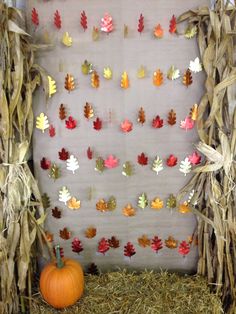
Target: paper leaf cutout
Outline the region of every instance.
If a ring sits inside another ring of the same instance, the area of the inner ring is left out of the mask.
[[[197,73],[202,71],[202,65],[198,57],[197,57],[193,60],[195,61],[190,61],[189,70],[193,72],[193,73]]]
[[[79,254],[80,253],[84,250],[81,242],[78,238],[74,238],[72,242],[72,251]]]
[[[131,122],[127,119],[125,119],[121,124],[120,126],[122,131],[125,133],[131,132],[133,128],[133,123]]]
[[[94,122],[93,120],[93,128],[98,131],[102,129],[102,119],[101,121],[99,117],[98,116]]]
[[[101,173],[104,171],[105,167],[104,159],[102,157],[98,157],[96,160],[95,172],[96,171],[97,171]]]
[[[107,208],[110,212],[111,211],[115,210],[117,205],[116,198],[113,196],[111,196],[108,201],[107,204]]]
[[[83,64],[81,66],[81,70],[84,75],[87,75],[92,73],[93,71],[93,64],[89,62],[86,60],[85,60]]]
[[[194,37],[195,35],[196,37],[197,31],[197,26],[195,25],[189,25],[186,29],[184,34],[185,38],[190,39]]]
[[[151,243],[150,239],[146,236],[148,235],[143,234],[145,235],[142,235],[139,239],[138,237],[138,242],[139,246],[143,247],[144,248],[149,247]]]
[[[60,177],[60,168],[54,163],[53,163],[50,168],[49,173],[49,177],[53,179],[54,179],[54,181]]]
[[[91,275],[98,276],[100,273],[96,264],[95,263],[91,263],[89,267],[88,268],[86,273]]]
[[[99,38],[99,29],[97,27],[93,26],[92,35],[92,39],[93,41],[97,41]]]
[[[123,215],[127,217],[131,217],[136,215],[136,211],[132,206],[131,204],[127,204],[122,210]]]
[[[146,193],[143,193],[139,196],[138,201],[138,205],[141,209],[145,209],[148,205],[148,201]]]
[[[172,209],[176,208],[177,203],[176,201],[176,197],[172,194],[170,194],[169,198],[167,200],[166,207],[170,209]]]
[[[90,160],[92,160],[93,156],[93,152],[90,147],[88,147],[87,152],[87,158]]]
[[[115,249],[120,247],[120,241],[114,236],[113,236],[109,239],[108,240],[108,241],[110,248],[114,248]]]
[[[158,86],[158,87],[162,85],[164,80],[163,78],[163,74],[159,68],[158,70],[156,70],[153,74],[153,82],[154,86]]]
[[[191,209],[189,207],[188,202],[184,202],[184,203],[179,205],[179,207],[178,211],[183,214],[185,214],[191,212]]]
[[[190,251],[190,246],[186,241],[182,241],[179,246],[178,249],[179,254],[184,255],[182,256],[186,256]]]
[[[162,120],[158,114],[152,121],[152,127],[155,128],[162,128],[163,126],[163,122],[164,124],[163,120],[163,118]]]
[[[99,211],[104,212],[108,211],[108,208],[107,203],[104,199],[100,199],[96,204],[96,209]]]
[[[185,120],[181,120],[180,124],[180,128],[185,129],[186,131],[190,130],[194,128],[194,122],[191,118],[187,117],[186,116]]]
[[[107,239],[103,238],[99,241],[98,246],[98,252],[103,254],[104,256],[105,254],[110,248],[109,244]]]
[[[105,67],[103,70],[103,77],[107,80],[111,80],[112,78],[112,71],[110,67]]]
[[[67,129],[71,129],[71,130],[75,128],[76,128],[77,123],[71,115],[70,117],[69,115],[68,120],[65,121],[65,124]]]
[[[113,156],[114,155],[109,155],[107,159],[105,161],[105,167],[110,169],[114,168],[118,166],[118,159]]]
[[[49,98],[51,98],[53,94],[55,94],[57,91],[56,81],[50,76],[47,76],[48,80],[48,90]]]
[[[95,237],[97,232],[96,228],[92,227],[88,227],[85,231],[85,237],[89,239],[91,239]]]
[[[61,103],[59,110],[59,117],[62,121],[63,120],[67,117],[65,106],[62,104]]]
[[[135,248],[131,242],[127,242],[127,243],[124,247],[124,256],[128,257],[130,258],[136,254],[136,252]]]
[[[40,113],[40,115],[36,117],[36,128],[42,131],[43,134],[44,132],[48,127],[49,129],[49,125],[48,118],[44,113]]]
[[[64,149],[66,148],[62,148],[61,151],[58,152],[59,158],[60,160],[65,161],[69,158],[69,152]]]
[[[60,237],[65,240],[69,240],[71,237],[71,233],[66,227],[64,228],[63,229],[59,231]]]
[[[151,241],[151,249],[156,253],[163,248],[162,240],[157,236],[155,236]]]
[[[168,158],[166,162],[166,163],[168,167],[172,167],[176,166],[178,161],[177,157],[171,154]]]
[[[34,8],[33,8],[31,12],[31,19],[33,24],[37,27],[39,24],[39,18],[37,10]]]
[[[52,209],[52,216],[55,218],[60,219],[61,217],[61,211],[57,208],[59,207],[56,207]]]
[[[137,78],[141,79],[146,77],[146,69],[143,65],[141,66],[140,67],[137,72]]]
[[[167,74],[167,78],[170,80],[175,80],[179,78],[180,76],[180,70],[174,67],[176,66],[172,65],[168,71]]]
[[[151,203],[151,208],[157,210],[158,210],[162,209],[164,205],[163,201],[159,198],[155,198]]]
[[[123,175],[127,177],[129,177],[133,175],[133,165],[128,161],[127,161],[123,164],[123,168],[122,175]]]
[[[65,78],[65,82],[64,86],[66,90],[68,90],[69,93],[75,89],[75,85],[74,78],[71,74],[67,74]]]
[[[138,24],[138,28],[137,29],[140,34],[143,32],[144,28],[144,17],[141,13],[139,19]]]
[[[85,30],[86,30],[88,26],[87,25],[87,17],[85,11],[83,11],[81,12],[81,16],[80,23],[81,25],[85,32]]]
[[[162,159],[159,159],[161,158],[157,156],[154,160],[152,166],[152,170],[158,175],[160,171],[161,171],[165,168],[163,168],[163,164]]]
[[[94,115],[94,111],[92,105],[90,105],[87,101],[84,107],[84,117],[87,119],[89,119],[93,117]]]
[[[68,208],[73,210],[80,209],[81,205],[81,201],[76,199],[77,198],[73,197],[69,200],[68,199],[67,206]]]
[[[54,24],[57,29],[61,29],[62,23],[60,14],[58,10],[56,10],[54,14]]]
[[[167,120],[168,124],[172,126],[176,124],[176,114],[174,110],[172,108],[168,114],[168,118]]]
[[[155,38],[158,38],[159,39],[163,38],[164,32],[164,31],[160,24],[158,24],[154,29],[153,33]]]
[[[42,204],[44,209],[45,210],[50,207],[50,199],[47,193],[44,193],[41,197]]]
[[[188,69],[187,69],[183,76],[183,78],[182,82],[186,87],[190,86],[193,82],[191,71]]]
[[[142,124],[143,125],[144,124],[146,120],[145,113],[144,109],[141,107],[138,113],[138,120],[137,118],[138,123]]]
[[[44,157],[43,157],[40,162],[40,165],[43,170],[48,170],[50,168],[51,164],[50,160],[49,160]]]
[[[62,41],[62,42],[65,46],[70,47],[72,46],[73,41],[72,37],[70,37],[68,32],[66,32],[63,34]]]
[[[177,248],[178,242],[179,241],[175,240],[175,238],[171,236],[169,236],[168,239],[165,240],[165,246],[170,249],[174,249]]]
[[[123,33],[124,38],[127,38],[128,36],[128,34],[129,30],[128,25],[124,24]]]
[[[201,155],[197,154],[199,153],[195,151],[194,153],[193,151],[193,154],[188,156],[188,159],[192,165],[197,165],[201,163]]]
[[[101,20],[101,31],[106,33],[108,34],[114,30],[113,20],[111,15],[109,13],[105,13],[104,17]]]
[[[177,32],[177,24],[175,15],[173,15],[170,21],[169,30],[170,33],[173,34]]]
[[[50,137],[54,137],[56,134],[55,127],[51,124],[49,127],[49,135]]]
[[[130,84],[129,83],[129,78],[127,72],[123,72],[121,78],[121,82],[120,84],[121,88],[125,89],[129,88]]]
[[[182,161],[181,160],[179,171],[183,173],[185,176],[189,173],[191,172],[191,167],[192,169],[191,163],[187,157]]]
[[[78,159],[73,155],[70,155],[69,159],[67,159],[66,164],[66,166],[67,170],[72,171],[73,175],[77,169],[79,169]]]
[[[194,104],[191,109],[190,111],[189,118],[193,120],[194,121],[196,121],[198,116],[198,105],[196,104]]]
[[[94,70],[91,76],[91,86],[94,88],[99,88],[100,84],[100,81],[98,73],[95,71]]]
[[[64,256],[64,250],[61,246],[60,249],[59,248],[61,258],[65,257]],[[55,246],[53,249],[53,253],[56,258],[56,255]]]
[[[71,197],[71,196],[68,189],[66,189],[68,188],[64,186],[60,189],[59,194],[59,201],[65,203],[63,204],[67,205],[67,201],[69,201]]]
[[[142,152],[140,156],[139,154],[137,160],[139,164],[143,166],[148,164],[148,157]]]

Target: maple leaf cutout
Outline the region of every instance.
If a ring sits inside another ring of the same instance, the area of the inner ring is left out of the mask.
[[[143,234],[145,235],[142,235],[139,239],[138,237],[138,242],[139,246],[143,247],[144,248],[149,247],[151,243],[150,239],[146,236],[148,235]]]
[[[121,78],[121,82],[120,84],[121,88],[125,89],[129,88],[130,84],[129,83],[129,78],[127,72],[123,72]]]
[[[62,23],[60,14],[58,10],[56,10],[54,14],[54,24],[57,29],[61,29]]]
[[[128,120],[129,119],[125,119],[121,124],[120,126],[121,130],[125,133],[131,132],[133,128],[133,123]]]
[[[199,57],[197,57],[192,61],[190,61],[189,68],[189,70],[193,72],[193,73],[197,73],[202,71],[202,65],[200,61]]]
[[[44,113],[40,113],[40,114],[36,119],[36,128],[42,131],[43,134],[48,127],[49,129],[49,125],[48,118]]]
[[[47,170],[51,167],[51,163],[50,160],[49,160],[44,157],[43,157],[40,162],[40,165],[43,170]]]
[[[98,131],[102,129],[102,121],[98,116],[94,122],[93,120],[93,128]]]
[[[179,246],[178,249],[179,254],[184,255],[182,256],[186,256],[190,251],[190,247],[189,243],[185,242],[187,241],[182,241]]]
[[[162,120],[158,114],[152,121],[152,127],[155,128],[162,128],[164,123],[163,120],[163,118]]]
[[[190,86],[193,82],[191,71],[188,69],[187,69],[183,76],[183,78],[182,82],[186,87]]]
[[[60,237],[65,240],[69,240],[71,237],[71,233],[66,227],[64,228],[63,229],[59,231]]]
[[[89,239],[93,238],[95,237],[97,232],[96,228],[92,227],[88,227],[85,231],[85,237]]]
[[[109,244],[107,239],[103,238],[99,241],[98,246],[98,252],[103,254],[104,256],[105,254],[110,248]]]
[[[72,251],[78,254],[82,252],[84,250],[81,242],[79,239],[80,238],[75,237],[72,242]]]
[[[65,121],[66,128],[71,130],[75,128],[76,128],[77,123],[75,119],[71,116],[70,117],[69,115],[68,120]]]
[[[87,28],[87,17],[85,11],[83,11],[81,12],[81,16],[80,23],[81,25],[84,30],[84,32]]]
[[[104,199],[100,199],[96,204],[96,209],[99,211],[104,212],[108,211],[108,207],[107,203]]]
[[[180,128],[185,129],[186,131],[190,130],[194,128],[194,119],[193,121],[190,117],[186,117],[184,121],[183,119],[180,123]]]
[[[176,66],[172,65],[169,69],[167,73],[167,78],[170,80],[175,80],[179,78],[180,76],[180,70],[174,67]]]
[[[127,242],[127,243],[124,247],[124,256],[128,257],[130,258],[136,254],[136,251],[134,246],[131,242]]]
[[[173,34],[177,32],[177,24],[175,15],[173,15],[170,21],[169,30],[170,33]]]
[[[155,198],[151,203],[151,208],[154,209],[159,210],[163,208],[164,204],[164,202],[159,198]]]
[[[109,239],[108,240],[108,241],[110,248],[114,248],[115,249],[120,247],[120,241],[114,236],[113,236]]]
[[[181,214],[185,214],[191,212],[191,210],[188,204],[188,202],[184,202],[184,203],[179,205],[179,210],[178,210]]]
[[[155,236],[151,241],[151,249],[156,253],[163,248],[162,240],[157,236]]]
[[[159,23],[154,29],[153,33],[155,38],[161,39],[162,38],[163,38],[164,33],[163,29]]]
[[[123,215],[127,217],[131,217],[136,215],[136,211],[132,206],[131,204],[127,204],[123,209],[122,211]]]
[[[88,147],[87,152],[87,157],[90,161],[91,160],[93,159],[93,152],[90,147]]]
[[[177,161],[178,161],[177,157],[171,154],[168,158],[166,162],[167,166],[172,167],[176,166],[177,165]]]
[[[67,74],[65,78],[65,82],[64,86],[66,90],[68,90],[69,93],[75,89],[75,85],[74,78],[71,74]]]
[[[39,18],[37,10],[34,8],[33,7],[31,14],[31,19],[33,24],[37,27],[39,24]]]
[[[66,148],[62,148],[61,151],[58,152],[59,158],[60,160],[65,161],[69,158],[69,152],[64,149]]]
[[[162,85],[164,81],[163,76],[163,74],[159,68],[158,70],[154,72],[153,77],[153,82],[154,86],[158,86],[158,87]]]
[[[197,165],[201,163],[201,155],[197,154],[199,153],[195,151],[194,153],[193,151],[193,154],[188,156],[188,159],[192,165]]]
[[[50,137],[54,137],[56,134],[55,127],[51,124],[49,127],[49,135]]]
[[[178,242],[179,241],[175,240],[175,238],[171,236],[169,236],[168,239],[165,240],[165,246],[170,249],[174,249],[177,248]]]
[[[168,118],[167,120],[168,124],[172,126],[176,124],[176,114],[174,110],[172,108],[168,114]]]
[[[73,197],[67,202],[67,207],[70,209],[74,210],[76,209],[80,209],[81,205],[81,201],[76,199],[77,198]]]
[[[144,124],[146,120],[145,113],[144,109],[141,107],[138,114],[138,120],[137,118],[138,123],[142,124],[143,125]]]
[[[112,71],[110,67],[105,67],[103,71],[103,77],[107,80],[113,79],[112,78]]]
[[[139,154],[137,160],[139,164],[143,166],[148,164],[148,157],[142,152],[140,156]]]
[[[65,107],[62,103],[59,108],[59,118],[62,120],[64,120],[66,117],[67,116]]]
[[[60,219],[61,217],[61,211],[57,208],[59,207],[56,207],[52,209],[52,216],[55,218]]]
[[[70,155],[69,159],[67,159],[66,164],[67,170],[72,171],[73,175],[77,169],[79,169],[78,159],[73,155]]]
[[[109,155],[107,159],[105,161],[105,167],[110,169],[114,168],[118,166],[118,159],[113,156],[114,155]]]
[[[139,19],[138,24],[138,28],[137,29],[140,34],[143,32],[144,28],[144,17],[141,13]]]

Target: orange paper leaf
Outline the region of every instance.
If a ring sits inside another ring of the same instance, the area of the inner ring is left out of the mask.
[[[183,76],[183,81],[182,81],[185,86],[187,87],[191,85],[193,81],[192,79],[192,75],[190,70],[188,69],[187,69]]]
[[[153,75],[153,84],[156,86],[160,86],[162,85],[164,80],[163,78],[163,74],[160,69],[159,69],[155,71]]]
[[[136,215],[136,211],[132,206],[131,204],[127,204],[123,209],[122,211],[124,216],[129,217],[134,216]]]
[[[198,105],[196,104],[194,104],[191,109],[190,112],[189,116],[192,120],[196,121],[198,116]]]
[[[85,237],[90,239],[95,237],[97,232],[96,228],[92,227],[88,227],[85,231]]]
[[[146,121],[145,112],[142,107],[141,107],[138,114],[138,120],[137,121],[141,124],[143,125],[145,122]]]
[[[161,39],[163,37],[164,33],[163,29],[159,23],[154,29],[153,33],[156,38]]]
[[[60,235],[61,238],[65,240],[67,240],[71,238],[71,231],[70,233],[66,227],[65,228],[59,231]]]
[[[169,236],[168,239],[165,240],[165,244],[167,248],[172,249],[173,249],[177,248],[178,244],[178,241],[173,238],[175,237]]]
[[[91,86],[94,88],[99,88],[100,84],[99,76],[96,71],[94,71],[91,76]]]
[[[64,85],[65,89],[69,91],[69,92],[74,90],[75,88],[74,77],[72,75],[68,74],[67,74],[65,78],[65,83]]]
[[[189,206],[187,202],[183,202],[185,203],[179,205],[179,212],[183,214],[185,214],[191,212],[191,208],[190,210]]]
[[[162,209],[164,205],[163,201],[159,198],[155,198],[151,203],[151,208],[154,209],[158,210]]]
[[[130,84],[129,83],[129,78],[127,72],[123,72],[122,76],[121,77],[121,82],[120,84],[121,88],[125,89],[129,88]]]
[[[72,210],[79,209],[81,207],[81,203],[79,199],[78,201],[75,197],[72,197],[67,203],[67,207],[70,209],[74,209]]]
[[[142,247],[144,248],[150,246],[151,242],[149,238],[145,235],[142,235],[142,237],[138,238],[138,244]]]
[[[84,107],[84,117],[87,119],[89,119],[93,117],[94,115],[94,111],[92,105],[90,105],[87,101]]]
[[[102,212],[104,212],[108,211],[108,208],[107,203],[104,199],[100,199],[96,204],[96,209]]]

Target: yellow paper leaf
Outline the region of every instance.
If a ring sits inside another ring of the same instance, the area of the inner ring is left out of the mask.
[[[141,65],[137,72],[137,76],[140,80],[141,79],[146,77],[146,68],[142,65]]]
[[[173,238],[175,237],[169,236],[168,239],[165,240],[165,244],[167,248],[172,249],[173,249],[177,248],[178,244],[178,241]]]
[[[195,121],[197,120],[198,114],[198,105],[196,104],[194,104],[190,111],[190,118]]]
[[[49,129],[49,124],[47,116],[43,113],[39,113],[41,114],[36,118],[36,128],[42,131],[43,134],[44,132],[48,127]]]
[[[158,210],[162,209],[164,205],[163,201],[159,198],[155,198],[151,203],[151,207],[152,209],[156,209]]]
[[[52,77],[48,76],[48,80],[49,92],[49,98],[51,98],[51,96],[57,92],[57,88],[55,80],[52,79]]]
[[[196,26],[192,25],[189,25],[185,31],[185,35],[184,33],[185,38],[190,39],[194,37],[197,33],[197,26],[195,25]]]
[[[138,242],[141,247],[146,248],[144,247],[149,247],[151,243],[150,239],[145,235],[142,235],[142,237],[138,238]]]
[[[62,42],[65,46],[70,47],[72,46],[72,41],[73,43],[72,37],[70,37],[68,32],[66,32],[63,34],[62,41]]]
[[[96,209],[102,212],[104,212],[108,211],[108,208],[107,203],[104,199],[100,199],[96,204]]]
[[[191,208],[190,210],[189,206],[187,202],[183,202],[185,203],[179,205],[179,212],[183,214],[185,214],[191,212]]]
[[[77,198],[73,197],[67,202],[67,207],[70,209],[74,209],[72,210],[79,209],[81,206],[81,201],[76,199]]]
[[[104,78],[108,80],[112,79],[112,71],[110,67],[105,67],[103,71],[103,74]]]
[[[123,209],[122,211],[124,216],[129,217],[134,216],[136,215],[136,211],[132,206],[131,204],[127,204]]]

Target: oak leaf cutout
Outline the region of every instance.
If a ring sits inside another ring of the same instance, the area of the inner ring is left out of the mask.
[[[172,126],[176,124],[176,114],[174,110],[172,108],[168,114],[168,118],[167,120],[168,124]]]
[[[67,115],[65,107],[62,103],[59,108],[59,118],[62,120],[66,119]]]
[[[87,102],[86,103],[84,107],[84,117],[89,120],[90,118],[94,117],[94,111],[92,105]]]
[[[78,254],[79,254],[84,250],[83,247],[83,246],[80,240],[76,237],[75,237],[72,242],[71,247],[72,247],[72,251]]]
[[[129,83],[129,78],[127,72],[123,72],[121,78],[121,82],[120,84],[121,88],[125,89],[129,88],[130,84]]]
[[[151,249],[156,253],[163,248],[163,244],[161,239],[157,236],[153,236],[155,237],[151,240]]]
[[[165,168],[163,168],[163,163],[162,159],[159,158],[161,157],[156,156],[156,157],[153,162],[152,166],[152,170],[158,175],[160,171],[161,171]]]
[[[94,70],[91,76],[91,86],[94,88],[99,88],[100,84],[100,81],[98,73],[95,71]]]
[[[48,118],[44,113],[40,113],[40,115],[36,117],[36,128],[42,131],[43,134],[44,132],[48,127],[49,129],[49,125]]]
[[[94,159],[93,158],[93,152],[91,148],[89,147],[88,146],[87,153],[87,158],[90,160]]]
[[[140,34],[143,32],[144,28],[144,17],[141,13],[139,19],[138,24],[138,28],[137,29]]]
[[[54,14],[54,24],[57,29],[61,29],[62,23],[60,14],[58,10],[56,10]]]
[[[50,76],[48,76],[48,90],[49,98],[51,98],[53,94],[55,94],[57,91],[56,81]]]
[[[81,13],[80,23],[84,31],[86,30],[88,26],[87,25],[87,17],[85,12],[84,9]]]
[[[109,244],[107,239],[103,238],[99,241],[98,246],[98,252],[103,254],[104,256],[105,254],[110,248]]]
[[[160,24],[156,25],[153,31],[153,34],[155,38],[159,39],[163,38],[164,32],[164,31]]]
[[[170,194],[167,200],[166,207],[170,209],[176,208],[177,203],[176,198],[173,194]]]
[[[178,249],[179,254],[184,255],[182,256],[186,256],[190,251],[190,247],[189,243],[185,242],[187,241],[182,241],[179,246]]]
[[[33,24],[37,27],[39,24],[39,18],[38,13],[36,9],[37,8],[33,8],[31,12],[31,20]]]
[[[138,123],[142,124],[143,125],[145,123],[146,119],[145,112],[143,108],[141,107],[138,113],[138,120],[137,118]]]
[[[169,30],[170,33],[173,34],[177,32],[177,23],[175,15],[173,15],[170,21]]]
[[[56,134],[55,127],[51,124],[49,127],[49,135],[50,137],[54,137]]]
[[[64,86],[66,90],[68,90],[69,93],[75,89],[75,85],[74,78],[71,74],[67,74],[65,78],[65,82]]]
[[[198,105],[196,104],[194,104],[190,110],[190,114],[189,115],[190,119],[193,119],[191,120],[196,121],[198,116]]]
[[[183,76],[183,78],[182,82],[186,87],[190,86],[193,82],[191,71],[188,69],[187,69]]]
[[[114,30],[113,18],[112,17],[109,13],[105,13],[104,17],[101,20],[101,31],[106,33],[108,34]]]
[[[146,193],[143,193],[139,196],[138,201],[138,205],[141,209],[145,209],[148,205],[148,201]]]
[[[124,247],[124,256],[128,257],[130,258],[136,254],[136,251],[134,246],[131,242],[127,242],[127,243]]]

